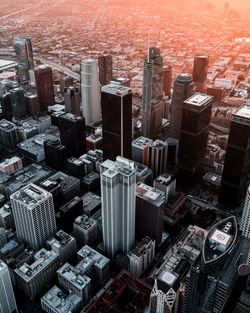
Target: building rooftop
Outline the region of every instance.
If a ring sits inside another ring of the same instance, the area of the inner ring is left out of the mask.
[[[62,230],[59,230],[54,237],[53,237],[48,240],[47,239],[47,244],[52,246],[52,245],[57,247],[57,248],[65,246],[69,243],[74,240],[74,237],[71,236]]]
[[[58,258],[58,254],[52,250],[50,251],[47,250],[43,248],[41,250],[37,252],[34,256],[34,262],[31,264],[24,263],[21,267],[14,270],[17,275],[18,275],[27,282],[31,280],[43,270],[53,261],[57,258]]]
[[[1,119],[0,122],[0,128],[5,130],[8,131],[12,130],[17,129],[17,126],[13,123],[7,120],[3,119]]]
[[[98,223],[93,219],[92,218],[87,216],[88,215],[81,215],[83,216],[78,216],[75,220],[74,224],[86,231],[87,230],[91,228]]]
[[[119,96],[123,96],[128,94],[132,92],[132,89],[129,87],[128,87],[121,85],[113,83],[114,84],[110,83],[110,84],[103,86],[101,89],[102,92],[108,93]]]
[[[10,196],[11,198],[22,203],[22,204],[27,205],[27,208],[31,210],[34,206],[36,206],[41,202],[42,202],[50,195],[52,195],[50,193],[34,184],[30,184],[22,188]]]
[[[164,192],[157,189],[153,187],[147,185],[140,182],[139,181],[136,185],[136,196],[137,196],[155,205],[156,206],[161,206],[163,202],[164,204],[165,199],[165,195]]]
[[[44,142],[48,140],[58,139],[57,138],[57,137],[50,134],[45,133],[43,134],[39,134],[32,137],[28,139],[21,142],[22,143],[17,144],[17,146],[20,150],[28,153],[29,156],[30,154],[32,159],[33,158],[32,155],[36,156],[38,159],[38,161],[41,161],[45,159],[44,148]]]
[[[193,106],[195,106],[202,107],[206,105],[212,101],[213,97],[209,95],[198,93],[195,94],[183,102],[186,104],[189,104]]]
[[[79,179],[73,176],[70,176],[64,173],[59,171],[54,174],[47,179],[47,183],[55,181],[55,182],[59,183],[62,191],[65,191],[69,189],[73,186],[80,183]]]
[[[85,275],[80,274],[78,270],[68,263],[65,263],[62,267],[58,269],[57,273],[61,276],[66,280],[70,282],[74,285],[79,289],[83,289],[90,283],[91,279]]]
[[[86,245],[77,252],[78,256],[84,260],[86,258],[87,258],[91,259],[94,263],[94,265],[100,268],[103,268],[108,262],[109,264],[109,259],[104,256],[92,248],[87,245]]]
[[[121,157],[117,157],[116,161],[106,160],[101,164],[102,170],[102,175],[108,177],[108,178],[112,178],[119,174],[121,174],[128,177],[134,174],[135,173],[134,168],[134,162],[130,160]]]
[[[53,308],[53,312],[62,313],[71,313],[73,312],[80,306],[81,302],[81,298],[74,294],[75,293],[70,293],[67,295],[60,290],[57,286],[53,286],[41,299],[42,302],[46,304],[50,307]]]
[[[83,202],[83,209],[84,213],[88,215],[92,215],[91,213],[101,205],[101,197],[91,192],[87,192],[82,198]]]
[[[151,144],[153,143],[153,140],[150,139],[142,136],[140,137],[139,137],[132,142],[132,146],[137,148],[141,150],[143,150]]]
[[[220,221],[213,226],[208,233],[202,250],[203,260],[205,264],[215,262],[220,259],[224,259],[230,252],[234,246],[237,236],[237,223],[235,217],[231,216]]]
[[[78,121],[82,120],[84,119],[80,116],[70,113],[67,113],[60,116],[60,118],[62,118],[73,121],[77,122]]]
[[[233,113],[233,118],[234,116],[237,117],[243,118],[249,120],[250,120],[250,102],[245,104],[244,104]]]
[[[40,165],[36,164],[32,164],[28,166],[21,169],[10,175],[9,175],[2,173],[0,175],[0,185],[2,185],[4,189],[8,189],[10,193],[14,193],[15,192],[24,186],[28,185],[26,184],[34,183],[42,179],[47,177],[51,174],[50,170],[46,169]]]

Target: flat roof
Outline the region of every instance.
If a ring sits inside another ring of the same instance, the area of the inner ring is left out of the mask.
[[[233,113],[233,116],[241,117],[247,119],[249,119],[250,121],[250,103],[245,103],[247,104],[244,104]]]
[[[197,106],[201,107],[205,105],[213,99],[213,97],[209,95],[198,93],[195,94],[186,100],[185,99],[184,103],[194,105],[192,106]]]
[[[0,71],[3,71],[8,69],[11,68],[15,67],[17,65],[16,61],[3,59],[0,59]]]
[[[132,89],[129,87],[113,83],[110,83],[110,84],[103,86],[101,89],[102,92],[110,93],[111,94],[121,96],[126,95],[132,92]]]

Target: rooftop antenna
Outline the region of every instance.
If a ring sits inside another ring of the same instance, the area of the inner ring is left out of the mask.
[[[150,32],[149,30],[148,43],[148,63],[150,59]]]

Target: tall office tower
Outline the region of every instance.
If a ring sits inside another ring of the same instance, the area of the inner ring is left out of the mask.
[[[67,92],[64,94],[65,104],[65,109],[66,113],[71,113],[79,116],[81,115],[80,106],[80,91],[78,87],[78,86],[74,87],[71,87],[67,88]]]
[[[150,298],[150,313],[172,313],[173,311],[173,307],[175,302],[176,296],[176,292],[171,288],[165,293],[160,289],[159,289],[157,284],[157,280],[155,280],[154,286],[151,293]]]
[[[72,86],[73,86],[74,82],[73,78],[68,76],[66,77],[62,77],[59,79],[60,89],[61,93],[64,94],[65,90],[65,88]]]
[[[143,238],[148,235],[156,241],[156,245],[158,246],[162,243],[163,223],[163,216],[164,212],[165,196],[164,192],[150,186],[144,184],[139,181],[136,185],[136,236],[139,240]]]
[[[194,60],[193,73],[193,79],[196,90],[198,92],[204,93],[206,89],[207,72],[208,70],[209,57],[207,56],[195,56]]]
[[[182,123],[180,141],[178,172],[183,181],[191,181],[200,174],[206,151],[208,135],[208,130],[210,122],[211,112],[213,100],[213,96],[197,93],[186,100],[185,100],[183,104]]]
[[[20,88],[18,88],[10,90],[10,94],[12,107],[12,111],[15,118],[20,119],[25,118],[27,115],[27,107],[24,94],[24,90]]]
[[[182,73],[184,74],[178,74],[174,83],[172,99],[171,104],[171,137],[172,137],[179,140],[181,131],[182,119],[183,106],[183,102],[192,95],[194,94],[194,92],[192,80],[192,76],[189,74]]]
[[[207,234],[201,254],[198,257],[193,264],[191,268],[189,277],[187,277],[184,292],[184,299],[182,311],[184,313],[205,313],[209,312],[213,313],[222,312],[230,312],[224,310],[231,296],[237,281],[238,275],[238,269],[239,265],[245,262],[249,249],[249,241],[245,239],[237,240],[238,235],[236,218],[233,215],[213,225]]]
[[[29,184],[16,192],[10,196],[11,205],[13,212],[16,229],[18,238],[26,244],[34,249],[38,249],[42,247],[46,242],[46,240],[53,236],[56,232],[56,225],[54,208],[52,194],[37,186],[33,184]]]
[[[35,69],[34,68],[33,53],[31,40],[26,38],[21,38],[15,37],[14,40],[14,46],[16,55],[17,63],[17,78],[20,83],[24,83],[25,81],[29,81],[30,77],[29,76],[29,70]]]
[[[166,171],[167,169],[168,148],[168,145],[167,141],[164,141],[157,139],[149,147],[149,152],[148,163],[149,169],[150,167],[153,172],[153,177],[155,178]]]
[[[148,165],[149,151],[149,147],[153,144],[153,140],[147,138],[140,136],[142,137],[139,137],[132,142],[132,160],[139,163],[146,165]]]
[[[205,313],[209,312],[213,313],[222,312],[228,300],[237,280],[239,265],[243,263],[249,251],[249,241],[243,239],[237,240],[238,235],[236,218],[233,215],[218,222],[211,228],[207,234],[202,251],[191,267],[190,275],[186,280],[184,292],[183,313]]]
[[[93,124],[101,120],[100,92],[99,74],[97,60],[91,59],[86,59],[81,61],[81,86],[82,108],[81,106],[83,116],[85,117],[86,124]]]
[[[84,118],[70,113],[62,114],[59,118],[59,126],[61,142],[62,145],[66,146],[68,156],[73,156],[78,157],[86,153],[86,139],[85,120]]]
[[[130,159],[131,157],[132,128],[132,93],[130,88],[117,84],[109,84],[101,88],[102,121],[103,143],[103,159],[106,160],[106,159],[115,160],[117,156],[121,156]]]
[[[250,185],[249,185],[246,196],[243,210],[242,215],[240,227],[243,236],[250,239]]]
[[[163,91],[168,98],[170,99],[171,97],[172,78],[172,66],[170,65],[168,66],[163,68]]]
[[[5,149],[10,150],[14,150],[19,141],[18,128],[15,124],[11,122],[4,119],[0,120],[0,145],[4,147]]]
[[[168,151],[167,164],[167,168],[171,170],[172,169],[177,165],[178,161],[179,145],[179,141],[177,139],[169,138],[166,141],[168,145]]]
[[[9,92],[4,94],[2,95],[4,96],[0,97],[1,108],[2,107],[3,118],[10,121],[12,120],[13,114],[11,100],[10,94]]]
[[[8,267],[4,262],[0,260],[0,312],[3,313],[7,313],[18,312],[17,309],[14,292],[13,289],[9,272]]]
[[[160,49],[156,47],[150,47],[148,52],[148,56],[144,58],[143,77],[142,104],[142,135],[145,137],[154,139],[158,138],[161,130],[162,118],[162,103],[163,91],[162,86],[163,78],[163,59],[160,53]]]
[[[26,94],[25,96],[27,107],[27,111],[29,115],[34,116],[38,116],[40,113],[40,109],[39,100],[37,94],[33,93],[31,94]]]
[[[105,250],[109,255],[114,256],[117,251],[121,250],[127,253],[131,250],[134,245],[135,239],[135,194],[136,174],[134,168],[134,162],[120,157],[117,157],[116,161],[106,160],[101,165],[101,184],[102,206],[102,223],[104,247]]]
[[[239,197],[242,191],[244,192],[247,182],[250,169],[250,104],[244,104],[232,114],[230,129],[223,171],[220,192],[219,197],[219,201],[224,204],[228,204],[230,206],[234,206],[236,202],[238,202]]]
[[[99,75],[99,79],[101,86],[106,85],[111,81],[113,77],[112,64],[112,56],[109,54],[104,54],[98,57]]]
[[[47,165],[54,169],[59,170],[65,170],[67,162],[67,153],[66,148],[65,146],[61,144],[60,139],[55,137],[48,140],[44,142],[43,147],[44,145],[45,160]]]
[[[48,107],[49,106],[53,106],[55,103],[53,80],[52,69],[49,67],[45,66],[41,66],[36,69],[35,70],[35,76],[37,93],[41,112],[46,112]]]

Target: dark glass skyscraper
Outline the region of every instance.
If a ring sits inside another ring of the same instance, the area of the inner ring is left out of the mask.
[[[189,74],[182,73],[184,74],[181,74],[177,75],[174,85],[172,98],[171,105],[171,137],[172,137],[179,140],[180,139],[180,135],[182,122],[183,102],[192,95],[194,94],[194,92],[192,80],[192,76]]]
[[[31,40],[26,38],[21,38],[15,37],[14,40],[14,46],[16,55],[17,63],[17,78],[20,83],[22,83],[29,80],[30,79],[29,74],[29,70],[35,69],[34,68],[33,53]]]
[[[103,86],[107,84],[111,81],[113,77],[112,62],[112,56],[109,54],[104,54],[98,57],[99,75],[99,80],[101,85]]]
[[[209,231],[206,237],[202,252],[193,264],[190,271],[190,275],[186,280],[182,313],[217,313],[222,311],[226,304],[235,285],[238,274],[238,267],[247,257],[249,241],[242,239],[238,241],[237,234],[237,224],[235,217],[231,216],[215,224]]]
[[[193,79],[196,90],[198,92],[204,93],[206,88],[206,83],[208,67],[209,60],[208,56],[197,56],[194,58],[193,75]]]
[[[84,118],[70,113],[62,114],[59,118],[59,126],[61,142],[62,145],[66,146],[66,148],[68,156],[71,156],[78,157],[86,153],[86,139],[85,120]]]
[[[197,93],[183,102],[182,125],[181,130],[179,150],[179,161],[178,168],[179,176],[189,181],[196,177],[198,175],[205,156],[207,143],[208,134],[208,130],[210,121],[213,98],[214,97],[204,94]]]
[[[80,108],[80,90],[77,85],[77,87],[71,87],[67,88],[67,92],[64,93],[65,103],[65,109],[67,113],[71,113],[75,114],[79,116],[81,115]]]
[[[117,84],[108,84],[110,85],[103,86],[101,90],[102,121],[103,141],[103,159],[106,160],[106,159],[115,160],[117,156],[122,156],[131,160],[132,125],[132,95],[131,88],[127,87]]]
[[[221,185],[219,199],[221,203],[233,206],[236,204],[242,191],[244,195],[247,184],[247,182],[250,171],[250,104],[244,104],[232,115],[229,136],[225,159]]]
[[[24,94],[24,90],[20,88],[18,88],[10,90],[11,101],[12,105],[12,110],[14,117],[19,119],[23,118],[27,116],[27,107],[25,98]]]
[[[150,47],[148,52],[148,56],[144,58],[143,77],[142,103],[142,136],[153,139],[157,139],[160,133],[161,129],[162,118],[162,114],[163,80],[163,59],[160,53],[160,49],[156,47]]]
[[[0,99],[2,110],[3,115],[4,119],[11,121],[13,116],[11,100],[10,94],[9,92],[4,94],[3,95]]]
[[[55,104],[54,91],[53,81],[52,70],[50,67],[44,66],[40,66],[39,68],[35,69],[35,76],[37,93],[39,101],[40,109],[42,112],[46,112],[49,105],[50,106],[51,106]]]

